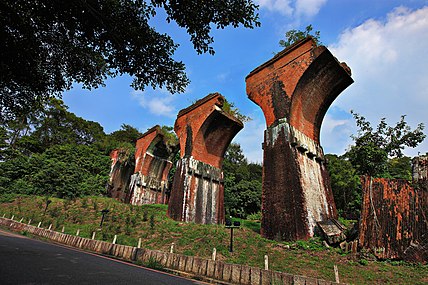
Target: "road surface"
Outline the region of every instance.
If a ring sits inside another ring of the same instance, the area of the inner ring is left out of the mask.
[[[169,284],[177,285],[198,284],[206,284],[204,283],[190,280],[161,272],[143,268],[132,264],[85,252],[21,236],[1,230],[0,231],[0,284],[4,285],[7,284],[146,284],[150,285]]]

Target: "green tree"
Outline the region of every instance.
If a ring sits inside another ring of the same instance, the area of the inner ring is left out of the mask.
[[[128,74],[133,77],[132,88],[143,90],[147,85],[164,87],[172,93],[183,92],[189,81],[185,73],[184,63],[174,60],[173,55],[178,46],[168,34],[160,34],[152,25],[154,16],[161,8],[166,12],[167,22],[173,21],[186,30],[197,52],[213,54],[211,28],[223,29],[228,26],[252,28],[260,25],[256,11],[258,7],[251,0],[231,1],[215,0],[205,3],[195,0],[184,2],[174,0],[128,1],[116,0],[104,1],[98,0],[78,1],[18,0],[3,0],[0,6],[0,59],[0,109],[3,116],[11,117],[29,110],[33,105],[72,87],[73,82],[81,83],[85,88],[95,88],[103,84],[106,78],[124,74]]]
[[[135,144],[138,138],[142,137],[142,133],[136,128],[130,125],[126,124],[122,124],[120,129],[116,131],[115,131],[108,135],[109,139],[110,139],[115,142],[119,142]]]
[[[412,180],[412,165],[411,158],[406,156],[402,156],[404,157],[398,157],[390,159],[388,159],[387,166],[387,170],[389,178],[400,179],[404,179],[410,181]]]
[[[261,198],[262,186],[261,182],[262,176],[262,167],[260,164],[248,163],[239,144],[231,143],[227,149],[223,163],[225,195],[225,206],[227,214],[244,218],[248,215],[259,212],[261,209]]]
[[[330,176],[331,185],[336,206],[339,213],[343,217],[355,219],[359,217],[361,206],[361,187],[360,178],[350,161],[341,156],[339,156],[332,154],[327,154],[326,157],[328,162],[327,166]]]
[[[321,45],[320,38],[320,31],[315,31],[312,33],[313,28],[312,25],[308,25],[305,29],[304,31],[298,30],[293,30],[295,29],[286,32],[285,35],[285,40],[281,40],[279,41],[279,45],[284,48],[286,48],[299,41],[309,36],[311,36],[314,40],[317,45]]]
[[[359,129],[357,135],[352,135],[355,144],[347,151],[346,156],[360,175],[368,175],[376,177],[387,175],[387,171],[388,157],[392,158],[396,157],[399,158],[403,156],[402,150],[406,147],[415,147],[424,140],[425,136],[423,132],[424,126],[421,122],[413,131],[408,125],[403,114],[400,120],[395,126],[388,126],[385,119],[383,117],[375,130],[364,117],[351,111]]]
[[[46,150],[45,152],[27,157],[22,155],[2,163],[0,163],[0,193],[19,193],[54,196],[62,198],[68,197],[68,198],[86,195],[96,195],[105,193],[105,186],[107,181],[110,168],[110,159],[94,147],[85,145],[56,145]]]

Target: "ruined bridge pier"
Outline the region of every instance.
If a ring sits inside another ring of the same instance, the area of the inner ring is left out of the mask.
[[[233,116],[224,112],[222,109],[225,98],[221,95],[214,92],[178,113],[174,128],[180,143],[180,160],[178,161],[168,206],[168,216],[178,221],[193,222],[203,224],[217,224],[224,223],[224,192],[223,173],[221,169],[223,158],[228,146],[233,138],[243,127],[243,123]]]
[[[169,196],[168,173],[172,166],[171,158],[176,154],[176,145],[170,145],[160,127],[156,125],[141,136],[136,142],[136,149],[134,155],[135,161],[130,162],[128,158],[130,156],[129,150],[123,149],[116,149],[112,151],[110,155],[112,162],[112,166],[107,191],[111,197],[119,200],[125,203],[129,203],[134,205],[153,204],[167,204]]]
[[[322,121],[327,110],[337,96],[353,82],[350,70],[344,63],[339,63],[326,47],[316,45],[313,39],[309,37],[290,46],[250,73],[246,78],[247,96],[261,108],[265,116],[267,128],[264,135],[262,211],[262,236],[270,239],[289,240],[306,239],[313,236],[317,223],[332,218],[337,218],[337,213],[326,167],[322,148],[320,144],[320,130]]]
[[[129,194],[129,202],[134,205],[153,204],[168,204],[169,195],[168,174],[172,166],[172,158],[176,152],[175,146],[170,144],[161,129],[160,126],[156,125],[141,136],[136,142],[135,161],[135,165],[134,174],[130,177]]]

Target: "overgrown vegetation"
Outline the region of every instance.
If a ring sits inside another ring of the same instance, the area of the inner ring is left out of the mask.
[[[64,225],[65,233],[76,235],[76,230],[80,229],[80,236],[91,238],[93,231],[97,232],[95,238],[112,242],[114,234],[118,234],[117,243],[136,246],[139,238],[142,238],[142,247],[169,252],[171,244],[175,243],[174,252],[183,254],[211,258],[213,247],[217,248],[217,259],[232,263],[245,264],[264,268],[264,254],[269,255],[269,267],[275,270],[334,281],[333,264],[338,265],[341,281],[350,284],[368,284],[373,283],[384,284],[426,284],[428,276],[428,266],[390,261],[378,262],[369,256],[359,259],[352,255],[344,253],[337,249],[324,247],[320,238],[315,238],[308,241],[287,242],[281,243],[264,239],[257,232],[261,223],[242,220],[242,227],[234,231],[234,252],[230,253],[228,249],[230,238],[229,230],[220,225],[199,225],[191,223],[183,223],[172,220],[166,217],[166,205],[156,205],[134,206],[120,203],[112,199],[100,197],[86,197],[78,199],[67,199],[49,198],[51,201],[44,217],[43,213],[46,203],[46,197],[18,195],[10,195],[0,197],[0,201],[9,201],[1,203],[0,216],[4,214],[8,217],[15,214],[15,219],[24,218],[24,223],[31,219],[31,224],[36,225],[41,221],[43,226],[48,227],[51,223],[56,231],[61,231]],[[109,209],[101,230],[99,228],[101,217],[100,209]],[[144,265],[160,269],[158,264],[150,262]]]
[[[66,105],[60,100],[50,99],[37,113],[18,121],[8,121],[0,126],[0,194],[11,193],[42,195],[48,195],[61,198],[70,198],[88,195],[103,195],[110,170],[110,163],[109,152],[116,147],[121,149],[121,159],[130,163],[134,163],[135,141],[142,134],[135,128],[128,125],[122,125],[122,129],[114,132],[109,135],[105,134],[102,127],[97,123],[82,119],[69,112]]]
[[[249,215],[259,213],[261,208],[262,178],[262,167],[260,164],[252,163],[248,163],[239,144],[231,143],[227,149],[223,163],[224,178],[225,202],[226,216],[231,216],[245,218]]]
[[[389,126],[386,122],[386,118],[382,118],[375,130],[368,121],[362,116],[355,112],[351,111],[359,129],[356,135],[351,136],[355,143],[347,152],[345,155],[349,160],[360,175],[369,175],[375,177],[382,177],[401,176],[397,173],[389,174],[388,163],[390,158],[403,158],[403,149],[406,147],[417,147],[427,136],[423,133],[424,126],[421,122],[413,131],[405,120],[404,114],[395,126]],[[398,166],[397,163],[389,163],[390,167]],[[405,173],[403,177],[409,177]]]
[[[304,31],[298,30],[290,30],[285,33],[285,40],[281,40],[279,41],[279,45],[284,48],[286,48],[299,41],[309,36],[311,36],[317,45],[321,45],[320,36],[320,31],[316,31],[312,32],[313,28],[312,25],[308,25],[305,29]]]

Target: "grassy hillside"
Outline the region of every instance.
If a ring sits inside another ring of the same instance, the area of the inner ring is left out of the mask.
[[[27,222],[31,219],[31,225],[37,225],[40,221],[45,228],[52,224],[54,230],[61,231],[63,225],[66,233],[73,234],[80,228],[80,235],[84,237],[92,237],[92,232],[96,231],[96,239],[112,241],[114,234],[118,235],[117,243],[136,246],[139,238],[142,238],[142,247],[169,251],[171,244],[175,244],[174,248],[176,253],[210,258],[214,247],[217,249],[217,259],[232,263],[240,263],[264,268],[264,254],[269,255],[269,263],[270,269],[334,281],[333,265],[338,264],[341,281],[352,284],[368,284],[372,283],[393,284],[428,284],[428,265],[412,265],[400,262],[389,261],[379,262],[368,256],[363,259],[358,259],[350,254],[344,254],[338,249],[324,247],[319,239],[313,239],[309,241],[300,241],[293,243],[280,243],[264,239],[259,235],[260,223],[252,221],[242,221],[243,227],[234,231],[234,253],[229,252],[230,231],[219,225],[201,225],[177,222],[166,216],[166,205],[155,205],[135,206],[123,204],[112,199],[100,197],[87,197],[75,200],[66,200],[50,198],[51,202],[45,212],[47,198],[34,196],[1,196],[0,216],[4,214],[10,218],[13,214],[16,220],[24,218],[23,222]],[[110,210],[105,219],[101,230],[99,229],[102,208]]]

